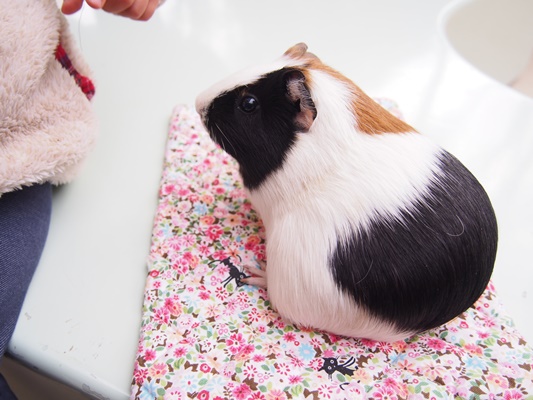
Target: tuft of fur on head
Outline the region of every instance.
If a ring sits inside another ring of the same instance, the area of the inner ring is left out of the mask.
[[[294,323],[348,336],[385,340],[395,340],[445,322],[469,307],[481,293],[489,279],[495,254],[496,226],[490,202],[479,184],[457,160],[405,123],[389,113],[371,99],[353,82],[325,64],[301,43],[292,47],[272,63],[247,69],[215,85],[197,98],[197,109],[213,139],[238,161],[241,174],[254,206],[263,219],[267,238],[267,284],[270,299],[281,315]],[[463,223],[464,233],[456,235]],[[463,186],[471,189],[462,193]]]

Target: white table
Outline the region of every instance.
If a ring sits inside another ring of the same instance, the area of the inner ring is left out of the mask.
[[[100,122],[100,138],[81,175],[74,183],[56,190],[49,238],[8,351],[24,363],[74,387],[102,398],[127,399],[137,346],[150,237],[156,204],[169,116],[176,103],[193,104],[196,94],[218,79],[245,66],[275,58],[295,42],[306,41],[313,52],[351,78],[372,96],[385,96],[397,100],[409,123],[430,135],[457,156],[479,177],[491,196],[499,218],[501,240],[494,278],[502,298],[522,332],[533,342],[533,326],[528,314],[533,305],[532,280],[533,238],[533,101],[483,75],[456,56],[445,44],[437,29],[437,16],[448,1],[301,1],[273,0],[258,2],[239,0],[218,0],[206,1],[168,0],[149,23],[138,23],[88,9],[69,18],[72,30],[96,76],[97,92],[94,103]]]

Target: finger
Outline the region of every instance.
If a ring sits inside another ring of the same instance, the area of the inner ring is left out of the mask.
[[[265,278],[266,276],[266,271],[255,267],[248,266],[244,266],[243,270],[244,269],[248,274],[255,276],[253,277],[258,277]]]
[[[132,6],[122,12],[119,13],[119,15],[130,18],[136,20],[148,21],[152,17],[160,2],[159,0],[136,0],[132,5]]]
[[[86,0],[87,4],[91,7],[95,9],[102,9],[105,4],[105,0]]]
[[[161,2],[158,0],[150,0],[150,1],[146,9],[144,14],[139,18],[139,20],[146,21],[148,21],[153,15]]]
[[[135,7],[143,7],[148,0],[108,0],[103,3],[102,9],[110,13],[121,15],[131,8],[136,9]]]
[[[252,277],[248,278],[244,278],[240,281],[246,283],[244,284],[260,287],[266,290],[267,286],[266,280],[265,278],[261,278]]]
[[[134,20],[139,20],[145,13],[147,9],[150,4],[150,0],[136,0],[130,7],[124,10],[118,14],[124,17],[127,17]]]
[[[72,14],[80,10],[83,4],[83,0],[64,0],[62,5],[61,10],[64,14]]]

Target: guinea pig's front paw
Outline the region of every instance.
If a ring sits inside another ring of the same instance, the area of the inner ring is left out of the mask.
[[[263,261],[258,261],[260,268],[253,267],[249,266],[244,266],[244,269],[248,275],[252,275],[251,276],[240,280],[246,284],[260,287],[266,289],[267,287],[267,280],[266,263]]]

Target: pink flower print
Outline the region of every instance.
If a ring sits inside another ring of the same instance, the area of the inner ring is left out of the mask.
[[[287,398],[287,396],[285,392],[281,390],[277,389],[268,392],[266,398],[268,400],[286,400]]]
[[[252,392],[249,386],[248,385],[243,383],[235,388],[232,393],[235,399],[240,400],[245,400]]]
[[[251,203],[247,201],[246,201],[241,204],[241,210],[245,213],[250,212],[250,211],[252,208]],[[242,222],[248,222],[248,220],[246,219]]]
[[[208,256],[211,252],[211,248],[205,244],[201,244],[201,245],[197,247],[199,253],[203,256]]]
[[[444,376],[447,373],[446,368],[432,360],[423,365],[420,369],[421,373],[425,376],[432,380],[434,380],[438,377]]]
[[[292,356],[291,361],[292,366],[297,367],[303,367],[304,363],[302,359],[298,357],[293,357]]]
[[[428,347],[435,350],[440,351],[444,350],[446,347],[446,343],[442,340],[438,338],[429,338],[426,343]]]
[[[162,307],[155,310],[155,313],[153,318],[156,323],[167,324],[169,323],[170,319],[170,313],[168,309],[164,307]]]
[[[282,330],[284,329],[286,325],[284,321],[280,318],[282,317],[276,316],[275,319],[273,314],[273,323],[276,328]],[[271,310],[267,310],[270,312],[271,312]]]
[[[207,215],[200,217],[200,223],[203,225],[210,226],[214,224],[215,222],[215,217],[212,215]]]
[[[188,201],[184,200],[186,201],[180,201],[178,204],[178,211],[183,213],[187,212],[192,208],[192,204]]]
[[[383,382],[383,385],[384,387],[388,387],[394,389],[398,388],[399,386],[398,382],[397,382],[393,379],[389,377],[390,378],[386,378]]]
[[[245,249],[248,250],[253,251],[261,241],[261,239],[256,235],[252,235],[246,240],[245,245]]]
[[[215,303],[210,303],[206,308],[206,316],[209,318],[215,317],[219,314],[218,305]]]
[[[404,341],[397,341],[393,343],[393,348],[399,353],[403,353],[407,348],[407,343]]]
[[[158,378],[165,375],[168,371],[167,365],[164,363],[154,363],[150,369],[150,374],[152,378]]]
[[[224,206],[218,206],[214,209],[213,213],[215,217],[221,219],[225,217],[228,213],[228,211],[226,207]],[[222,194],[225,192],[223,188],[221,188],[222,190],[222,192],[216,194]]]
[[[514,363],[504,362],[500,362],[502,363],[499,363],[500,368],[500,372],[506,376],[515,376],[520,374],[519,369],[519,367]]]
[[[163,185],[161,190],[161,194],[163,195],[167,195],[171,194],[174,190],[175,189],[175,185],[171,184],[166,184],[168,185]]]
[[[179,347],[175,349],[173,354],[176,358],[180,358],[186,355],[187,354],[187,350],[183,347]]]
[[[287,342],[291,342],[295,341],[296,337],[294,333],[292,332],[288,332],[283,335],[283,339]]]
[[[179,274],[182,275],[188,272],[188,264],[186,260],[182,258],[179,258],[177,261],[172,264],[172,268]]]
[[[360,342],[365,346],[371,348],[375,347],[378,342],[374,341],[375,340],[365,339],[360,339]]]
[[[415,369],[415,368],[414,364],[407,359],[405,359],[398,362],[398,367],[401,369],[408,371],[414,371]]]
[[[302,382],[303,380],[304,379],[300,376],[290,376],[289,379],[289,383],[293,385],[295,385]]]
[[[253,364],[249,364],[245,367],[244,371],[244,375],[245,375],[247,379],[252,379],[256,376],[257,372],[257,368]]]
[[[518,390],[508,390],[504,392],[503,400],[519,400],[524,399],[524,395]]]
[[[210,395],[208,391],[204,390],[202,390],[197,394],[196,398],[200,400],[208,400],[210,399]]]
[[[242,346],[240,350],[240,353],[244,355],[249,355],[253,353],[255,349],[254,345],[252,344],[246,344]]]
[[[284,363],[280,363],[276,365],[276,369],[279,374],[287,376],[291,371],[291,367],[288,364]]]
[[[159,271],[155,270],[151,270],[153,271],[150,271],[149,275],[153,278],[157,278],[159,275]]]
[[[210,297],[210,296],[209,292],[203,291],[201,292],[200,292],[199,296],[201,300],[205,300],[204,301],[209,299]]]
[[[487,338],[490,337],[490,333],[486,331],[477,331],[477,334],[480,339],[482,339],[482,340]]]
[[[177,193],[180,197],[188,197],[188,196],[190,193],[190,191],[188,187],[183,187],[178,188]]]
[[[382,400],[397,400],[398,398],[393,388],[387,387],[383,387],[373,394],[375,399]]]
[[[193,246],[196,242],[196,238],[194,235],[190,235],[190,234],[188,235],[183,235],[181,239],[183,243],[185,246],[189,247]]]
[[[392,351],[392,346],[390,343],[386,342],[379,342],[377,346],[378,350],[382,352],[387,355]]]
[[[211,369],[207,364],[204,363],[200,365],[200,371],[204,373],[208,373],[212,370]]]
[[[243,310],[248,309],[250,304],[249,301],[249,295],[245,292],[241,292],[237,297],[237,301],[240,306],[240,309]]]
[[[199,259],[198,257],[190,252],[185,252],[183,255],[183,260],[188,264],[191,269],[193,269],[198,265],[200,260]]]
[[[464,347],[469,353],[473,355],[482,356],[483,354],[483,350],[480,346],[470,343],[469,343],[464,346]]]
[[[155,351],[151,349],[147,349],[144,354],[144,359],[147,361],[151,361],[155,359],[156,357],[156,353]]]
[[[329,385],[323,384],[318,388],[319,398],[322,399],[330,399],[331,397],[331,391]]]
[[[214,197],[210,194],[204,194],[200,196],[200,201],[208,205],[212,204],[214,201]]]
[[[227,291],[222,287],[217,287],[215,291],[215,295],[217,299],[221,300],[225,300],[227,296]]]
[[[231,338],[226,339],[226,344],[228,348],[232,354],[236,354],[239,350],[241,346],[245,343],[245,339],[243,338],[242,334],[238,333],[239,334],[233,334],[229,337]]]
[[[177,316],[181,314],[182,312],[182,308],[181,304],[170,298],[166,298],[168,299],[165,299],[165,303],[164,306],[172,316]]]
[[[487,382],[495,386],[499,389],[506,389],[509,387],[508,380],[504,377],[498,374],[490,373],[486,376],[486,378]]]
[[[265,343],[263,347],[266,354],[271,355],[276,357],[281,353],[281,349],[279,344],[276,343],[271,341],[272,342]]]
[[[229,267],[224,264],[220,263],[221,264],[218,264],[216,268],[216,272],[217,274],[225,277],[229,274]],[[213,258],[216,260],[222,260],[227,257],[225,257],[225,253],[222,251],[218,251],[213,254]],[[217,256],[221,256],[223,258],[218,258]]]
[[[323,352],[323,357],[327,358],[331,358],[335,357],[335,352],[333,350],[329,349],[328,349]]]
[[[148,370],[146,369],[136,369],[134,373],[134,376],[136,384],[140,386],[145,379],[147,378],[148,374]]]
[[[225,315],[230,315],[234,313],[237,308],[237,302],[236,298],[231,298],[227,300],[226,306],[223,313]]]
[[[210,240],[214,241],[218,240],[221,235],[223,234],[223,230],[221,226],[219,225],[212,225],[207,229],[206,233]]]
[[[311,368],[316,371],[319,371],[323,366],[323,359],[319,358],[314,358],[309,364],[310,368]]]
[[[265,361],[266,357],[260,354],[255,354],[252,358],[253,361],[257,363],[261,363],[261,362]]]
[[[450,346],[448,350],[451,353],[460,357],[463,357],[465,354],[466,353],[464,349],[460,347],[456,346]]]
[[[252,394],[252,396],[248,399],[253,400],[266,400],[266,398],[261,392],[257,391]]]
[[[259,315],[256,308],[252,308],[252,310],[248,313],[247,317],[249,322],[255,322],[259,321]]]
[[[483,322],[483,326],[486,328],[494,328],[498,325],[496,325],[496,321],[491,317],[487,317]]]

